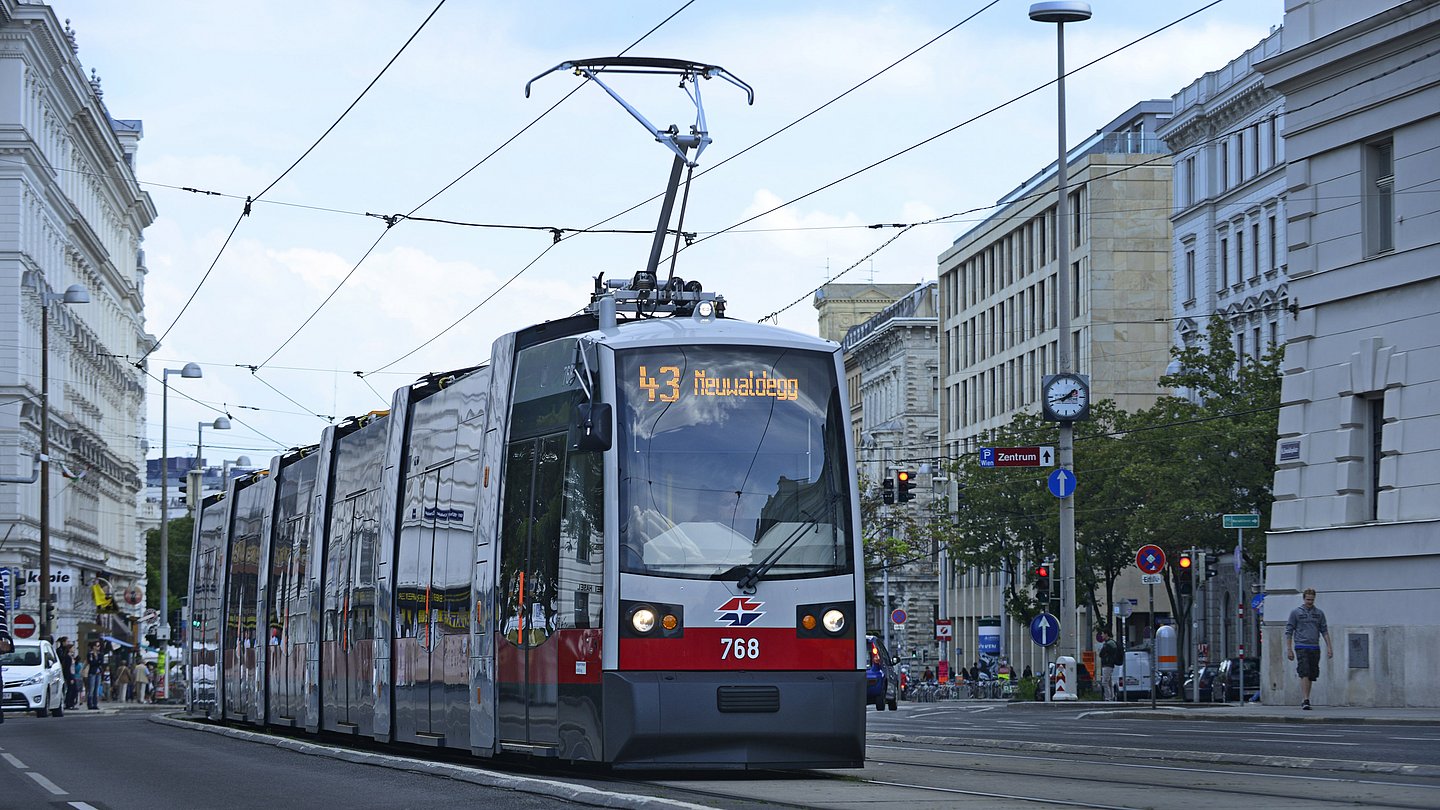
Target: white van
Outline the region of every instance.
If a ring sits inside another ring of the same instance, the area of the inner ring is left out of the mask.
[[[1137,699],[1148,697],[1151,691],[1152,675],[1149,651],[1126,651],[1123,665],[1114,666],[1112,680],[1117,696],[1121,699]]]

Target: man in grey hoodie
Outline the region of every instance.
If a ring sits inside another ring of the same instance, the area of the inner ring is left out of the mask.
[[[1310,697],[1312,682],[1319,677],[1320,638],[1324,639],[1328,658],[1333,658],[1333,649],[1324,612],[1315,607],[1316,591],[1308,587],[1302,594],[1303,604],[1292,611],[1288,617],[1284,633],[1287,649],[1287,659],[1297,662],[1297,672],[1301,680],[1303,710],[1311,710]]]

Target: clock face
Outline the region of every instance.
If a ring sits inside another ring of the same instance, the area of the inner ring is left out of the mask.
[[[1079,418],[1088,408],[1089,391],[1084,381],[1078,375],[1062,374],[1053,377],[1044,388],[1045,408],[1058,420],[1073,420]]]

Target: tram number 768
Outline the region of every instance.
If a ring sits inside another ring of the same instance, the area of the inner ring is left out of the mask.
[[[754,660],[759,658],[760,650],[759,640],[755,638],[722,638],[722,660],[734,659],[739,660],[747,659]]]

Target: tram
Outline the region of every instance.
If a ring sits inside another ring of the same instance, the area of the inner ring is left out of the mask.
[[[600,289],[586,314],[513,332],[494,342],[490,364],[429,376],[393,393],[392,408],[328,426],[317,444],[287,452],[203,502],[192,549],[187,703],[191,713],[211,719],[465,750],[484,756],[512,753],[640,767],[850,767],[862,764],[864,743],[863,582],[856,487],[839,349],[817,338],[723,317],[724,298],[703,292],[638,291],[633,280],[622,289]],[[639,302],[648,294],[670,317],[617,318],[616,300]]]
[[[192,715],[218,721],[466,751],[479,756],[518,755],[637,768],[837,768],[863,765],[866,685],[859,505],[840,347],[815,337],[726,317],[724,297],[656,270],[682,170],[708,142],[697,81],[717,76],[750,90],[717,66],[666,59],[614,57],[559,65],[605,87],[598,73],[677,73],[698,109],[691,132],[655,128],[627,104],[626,109],[676,154],[648,265],[626,281],[597,279],[583,314],[529,327],[496,339],[487,363],[425,377],[394,392],[389,410],[349,418],[325,429],[317,443],[274,456],[267,469],[236,479],[201,504],[192,548],[186,702]]]

